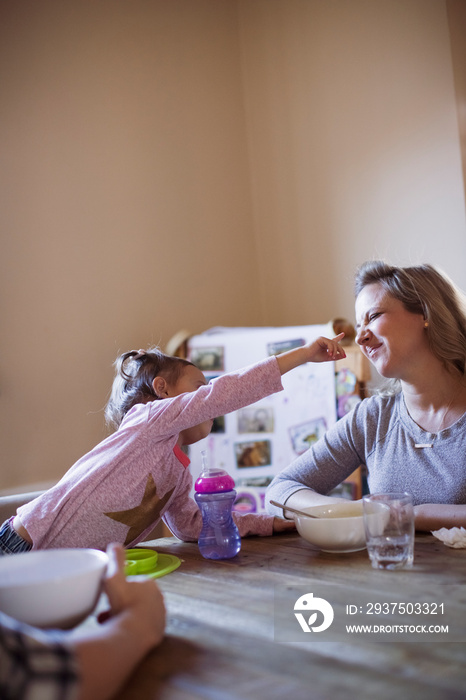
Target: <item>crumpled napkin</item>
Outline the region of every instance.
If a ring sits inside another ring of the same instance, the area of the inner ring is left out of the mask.
[[[432,531],[433,535],[440,540],[447,546],[454,548],[466,548],[466,529],[462,527],[454,527],[452,528],[442,528],[436,531]]]

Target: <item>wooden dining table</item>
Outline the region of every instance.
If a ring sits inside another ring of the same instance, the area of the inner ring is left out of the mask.
[[[118,700],[242,700],[331,700],[340,698],[450,700],[466,698],[466,550],[449,548],[430,534],[416,534],[414,564],[410,570],[389,571],[372,569],[366,550],[342,554],[322,552],[302,539],[296,532],[267,537],[244,538],[240,554],[229,560],[205,560],[200,554],[196,543],[184,543],[171,536],[143,543],[142,547],[177,556],[181,561],[179,568],[158,580],[168,610],[165,640],[144,659],[118,696]],[[303,598],[316,604],[303,612]],[[331,610],[334,621],[323,631],[330,618],[324,615]],[[361,632],[347,626],[356,623]]]

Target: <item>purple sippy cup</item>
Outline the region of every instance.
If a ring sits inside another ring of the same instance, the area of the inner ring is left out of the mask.
[[[203,471],[195,483],[195,499],[202,513],[203,525],[198,541],[199,549],[202,556],[208,559],[226,559],[234,557],[241,549],[241,540],[238,529],[232,517],[232,507],[236,497],[235,484],[231,476],[225,471],[221,469],[207,469],[206,464],[206,455],[203,451]]]

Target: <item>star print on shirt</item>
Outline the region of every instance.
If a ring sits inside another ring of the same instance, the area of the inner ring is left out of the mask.
[[[129,528],[124,545],[130,544],[150,526],[159,520],[161,512],[171,496],[175,488],[173,488],[169,491],[160,499],[156,492],[156,486],[152,474],[148,475],[144,494],[141,502],[139,505],[127,510],[103,513],[108,517],[129,526]]]

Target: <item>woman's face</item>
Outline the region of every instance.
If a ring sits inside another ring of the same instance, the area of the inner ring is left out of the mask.
[[[378,282],[364,287],[356,299],[356,341],[361,347],[362,351],[383,377],[407,380],[412,376],[412,372],[418,368],[421,355],[429,350],[423,315],[408,312],[402,303],[391,295]]]

